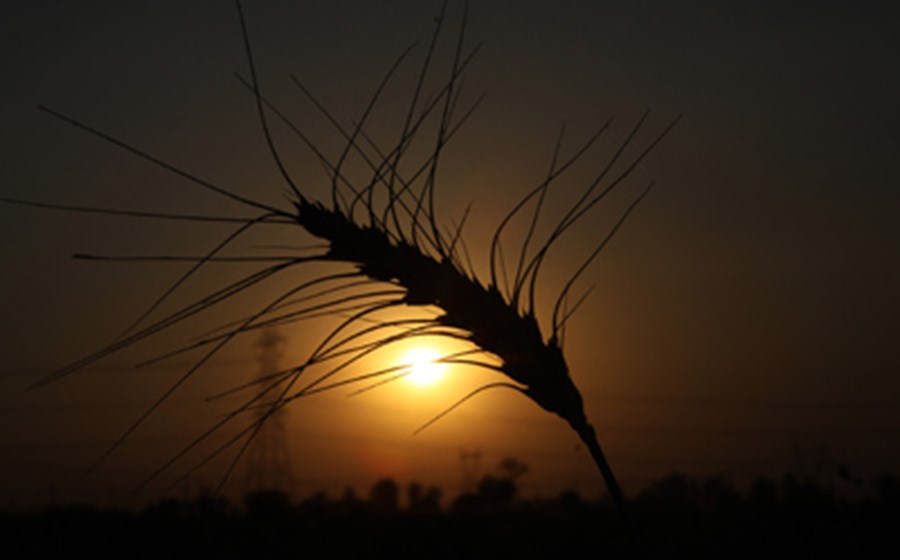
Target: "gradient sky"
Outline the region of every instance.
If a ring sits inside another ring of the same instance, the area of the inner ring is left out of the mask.
[[[565,121],[569,150],[615,115],[614,140],[620,139],[645,109],[653,110],[644,143],[679,113],[685,118],[611,207],[573,235],[548,276],[545,298],[552,303],[554,282],[572,271],[608,224],[649,178],[659,185],[591,269],[581,287],[597,286],[570,326],[566,349],[569,365],[614,468],[631,494],[652,479],[676,470],[698,475],[723,473],[739,481],[840,462],[861,475],[900,470],[900,191],[898,187],[900,42],[887,2],[536,2],[472,1],[469,43],[484,43],[466,79],[468,101],[485,94],[484,102],[447,152],[440,209],[449,219],[476,200],[466,239],[479,262],[498,216],[545,174],[559,127]],[[228,2],[139,2],[18,3],[0,21],[2,196],[77,204],[173,211],[228,212],[235,209],[120,150],[39,112],[40,103],[97,126],[213,181],[279,204],[284,187],[265,151],[251,97],[233,76],[246,68],[237,15]],[[253,339],[239,343],[180,393],[91,477],[72,491],[67,482],[102,452],[189,362],[182,359],[137,371],[130,365],[203,330],[177,332],[42,390],[24,392],[29,383],[115,337],[178,273],[178,267],[73,262],[70,253],[198,253],[215,239],[208,229],[48,212],[4,205],[0,207],[3,324],[0,375],[0,506],[43,502],[63,495],[116,501],[229,405],[204,403],[203,396],[256,374]],[[452,495],[460,479],[459,450],[481,448],[484,473],[506,455],[531,464],[524,492],[549,494],[573,486],[590,496],[601,487],[588,456],[564,424],[516,394],[489,393],[415,438],[410,432],[482,380],[466,377],[429,390],[400,385],[351,399],[336,393],[302,403],[290,411],[291,451],[303,489],[366,486],[381,476],[444,485]],[[329,150],[339,147],[336,136],[291,85],[290,74],[299,75],[346,123],[359,116],[372,89],[395,57],[414,40],[428,38],[434,2],[248,2],[245,11],[265,90]],[[324,177],[302,146],[282,135],[293,171],[324,193]],[[407,65],[378,118],[395,125],[413,69]],[[554,194],[564,204],[615,145],[613,140]],[[288,332],[290,357],[298,359],[324,327],[309,325]],[[213,484],[215,468],[194,480],[196,486]],[[212,274],[197,285],[195,295],[216,278]],[[282,243],[309,242],[300,232]]]

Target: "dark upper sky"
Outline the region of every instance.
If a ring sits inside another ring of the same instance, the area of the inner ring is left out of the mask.
[[[646,108],[653,110],[643,144],[679,113],[685,118],[606,213],[575,233],[548,278],[546,297],[552,302],[553,281],[572,271],[608,222],[649,178],[659,184],[582,282],[596,291],[569,328],[568,360],[614,466],[631,489],[672,469],[698,473],[724,472],[739,478],[794,469],[819,449],[862,473],[900,469],[900,363],[895,342],[900,339],[900,199],[897,174],[900,34],[885,2],[554,2],[472,1],[469,44],[484,43],[465,80],[464,101],[486,98],[449,150],[442,180],[442,211],[457,218],[468,201],[476,200],[467,241],[479,263],[498,215],[545,174],[559,125],[566,121],[568,150],[615,115],[614,136],[554,195],[564,205]],[[45,2],[8,8],[0,25],[3,196],[112,207],[223,212],[236,209],[109,145],[37,111],[40,103],[99,127],[211,180],[278,204],[285,188],[267,156],[250,97],[233,75],[247,69],[235,9],[222,2]],[[213,242],[208,230],[0,206],[4,263],[0,449],[9,501],[39,499],[98,454],[187,363],[134,373],[126,356],[44,390],[23,394],[26,384],[115,336],[179,272],[176,267],[72,262],[69,253],[196,253]],[[326,399],[297,412],[296,458],[304,478],[332,488],[385,475],[449,484],[459,479],[458,449],[482,447],[486,470],[503,455],[516,455],[532,465],[531,486],[536,493],[574,484],[589,493],[599,484],[565,427],[516,395],[489,395],[415,439],[407,434],[460,395],[417,397],[414,407],[386,388],[386,396]],[[436,7],[429,2],[246,2],[245,11],[266,92],[330,150],[339,149],[336,136],[293,87],[289,74],[300,76],[347,124],[360,115],[373,88],[395,57],[414,40],[426,40]],[[221,381],[206,377],[158,415],[107,468],[128,484],[202,425],[200,397]],[[324,176],[298,143],[281,134],[293,170],[318,197],[326,194]],[[401,114],[413,66],[406,65],[374,121],[387,130]],[[237,380],[256,367],[250,341],[222,360],[218,371]]]

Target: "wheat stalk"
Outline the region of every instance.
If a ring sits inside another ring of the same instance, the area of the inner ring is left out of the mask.
[[[406,49],[386,73],[354,127],[347,128],[294,75],[291,80],[345,141],[339,157],[330,157],[262,93],[244,15],[237,3],[250,75],[240,80],[251,91],[269,152],[291,194],[287,208],[266,204],[205,180],[109,134],[55,110],[41,107],[48,114],[132,153],[223,198],[237,202],[254,214],[248,217],[173,214],[73,206],[9,199],[5,202],[76,212],[103,213],[135,218],[237,224],[233,231],[203,255],[104,256],[79,254],[79,258],[102,260],[187,261],[193,265],[114,342],[44,377],[36,386],[50,383],[209,310],[267,280],[326,263],[350,265],[349,271],[318,274],[259,306],[254,314],[234,320],[159,359],[200,348],[204,355],[159,397],[97,462],[102,461],[210,359],[239,335],[323,316],[341,317],[339,323],[303,362],[269,376],[268,385],[206,431],[149,477],[153,479],[214,432],[251,410],[255,419],[203,462],[234,445],[240,445],[229,472],[267,418],[293,400],[340,387],[363,385],[362,391],[397,380],[409,372],[399,365],[338,378],[367,355],[413,337],[440,336],[467,341],[473,348],[444,356],[439,361],[499,371],[509,379],[480,387],[426,424],[423,429],[480,392],[500,387],[515,390],[566,421],[587,446],[616,507],[625,515],[624,496],[584,411],[582,398],[570,375],[562,348],[565,325],[587,294],[568,306],[573,287],[651,188],[643,188],[558,292],[546,332],[536,317],[537,282],[547,258],[562,237],[618,188],[677,123],[677,118],[634,153],[633,142],[647,123],[645,113],[566,212],[542,239],[538,233],[545,202],[555,182],[589,152],[610,127],[609,121],[567,157],[562,156],[562,130],[546,177],[522,197],[497,225],[489,249],[489,277],[482,282],[472,265],[462,233],[467,214],[451,229],[441,227],[435,200],[443,151],[479,102],[461,108],[461,77],[478,49],[465,48],[466,5],[454,40],[450,64],[438,87],[426,96],[426,83],[434,68],[436,47],[446,26],[446,2],[442,6],[417,75],[399,136],[385,149],[367,133],[368,121],[386,86],[414,49]],[[278,122],[294,133],[325,167],[330,180],[330,203],[314,201],[289,172],[270,128]],[[199,270],[213,263],[261,263],[259,269],[161,318],[150,322],[149,317]],[[301,229],[322,242],[306,249],[306,255],[226,256],[222,254],[247,233],[262,227]],[[504,255],[503,239],[514,220],[525,224],[525,233],[512,260]],[[410,308],[438,309],[436,317],[387,319],[384,312]],[[352,180],[345,168],[354,156],[369,171],[366,181]],[[424,144],[432,147],[418,161],[411,155],[412,147]],[[259,386],[250,384],[234,388],[229,394]],[[309,379],[313,365],[326,371]]]

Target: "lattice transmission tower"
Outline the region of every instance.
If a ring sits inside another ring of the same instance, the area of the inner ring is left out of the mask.
[[[276,490],[291,495],[294,489],[294,480],[287,429],[287,416],[286,408],[282,407],[267,417],[247,450],[244,484],[245,493]],[[285,338],[272,329],[263,332],[256,345],[259,368],[256,380],[261,391],[271,383],[273,375],[279,371],[285,342]],[[262,420],[269,411],[268,407],[258,407],[257,420]]]

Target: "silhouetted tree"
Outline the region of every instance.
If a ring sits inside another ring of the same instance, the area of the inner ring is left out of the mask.
[[[478,484],[477,494],[480,499],[483,506],[487,509],[493,510],[506,509],[511,505],[516,494],[516,487],[515,482],[511,479],[486,475]]]
[[[434,486],[424,489],[418,482],[412,482],[409,486],[407,491],[408,501],[408,509],[411,513],[420,514],[435,514],[441,511],[440,503],[441,493],[440,489]]]
[[[560,507],[564,512],[571,513],[582,513],[585,509],[586,505],[581,495],[575,489],[569,489],[560,494],[557,500]]]
[[[757,510],[772,510],[777,506],[779,498],[778,484],[773,480],[765,477],[759,477],[754,480],[750,487],[748,495],[748,501],[751,507]]]
[[[513,457],[506,457],[499,462],[498,469],[502,476],[506,478],[514,481],[524,475],[528,470],[528,465],[525,463]]]
[[[680,473],[673,473],[662,479],[654,482],[638,495],[637,500],[643,509],[650,511],[658,511],[672,513],[696,508],[699,502],[700,491],[696,482]]]
[[[783,502],[785,506],[797,510],[807,511],[814,510],[823,511],[834,506],[834,492],[826,488],[810,477],[799,479],[791,473],[784,477],[783,486]]]
[[[363,502],[357,496],[353,488],[351,487],[347,487],[343,495],[337,504],[338,511],[343,514],[354,514],[363,510]]]
[[[506,509],[511,506],[517,493],[517,487],[516,480],[526,473],[528,469],[526,463],[514,458],[506,457],[497,464],[497,475],[485,475],[479,482],[474,494],[463,494],[454,501],[453,507],[454,511],[463,512],[469,512],[489,510],[494,511]]]
[[[304,501],[300,505],[300,509],[308,513],[320,513],[326,510],[328,506],[328,498],[324,491],[318,491]]]
[[[703,509],[710,512],[717,513],[734,510],[740,505],[741,499],[740,494],[731,482],[722,475],[715,475],[704,480],[700,485],[700,504]]]
[[[370,492],[370,503],[374,511],[385,514],[398,512],[399,494],[399,489],[397,484],[391,479],[388,478],[380,480],[374,484]]]
[[[290,500],[285,492],[278,490],[260,490],[245,494],[244,499],[244,503],[247,514],[253,517],[263,517],[280,515],[286,512],[290,507]]]

